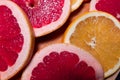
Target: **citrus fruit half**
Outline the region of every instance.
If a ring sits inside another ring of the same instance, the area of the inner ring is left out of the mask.
[[[79,8],[82,3],[84,0],[70,0],[71,2],[71,10],[72,12]]]
[[[7,80],[12,77],[24,67],[27,62],[29,57],[30,57],[33,46],[34,39],[33,35],[34,36],[32,32],[33,32],[30,23],[27,18],[23,12],[17,5],[12,2],[8,0],[1,0],[0,3],[0,80]]]
[[[120,24],[118,20],[116,18],[109,14],[104,12],[99,11],[95,11],[93,12],[89,12],[83,15],[84,16],[80,16],[74,21],[73,21],[67,29],[64,35],[63,41],[65,42],[63,43],[69,43],[78,46],[78,47],[83,49],[87,51],[93,55],[102,65],[105,72],[105,77],[107,77],[114,73],[120,66],[120,33]]]
[[[24,72],[22,76],[21,80],[103,80],[103,70],[101,66],[95,58],[91,55],[85,51],[76,47],[72,45],[64,44],[52,44],[37,52],[33,58],[30,64]]]
[[[66,21],[69,16],[70,12],[70,0],[11,0],[13,1],[21,7],[25,12],[29,18],[29,20],[30,20],[35,33],[35,36],[38,37],[45,35],[54,31],[62,26]]]
[[[91,0],[90,5],[90,11],[97,10],[107,12],[113,15],[114,16],[120,21],[120,0]]]

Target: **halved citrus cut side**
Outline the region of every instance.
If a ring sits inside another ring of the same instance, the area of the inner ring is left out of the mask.
[[[72,12],[79,8],[82,3],[84,0],[70,0],[71,2],[71,10]]]
[[[69,16],[70,12],[70,0],[11,0],[20,6],[25,12],[26,13],[30,20],[35,33],[35,36],[38,37],[45,35],[54,31],[59,28],[65,23]]]
[[[12,77],[22,69],[27,63],[28,59],[30,56],[32,51],[33,45],[32,43],[34,42],[34,37],[33,33],[32,28],[29,21],[21,9],[14,3],[8,0],[1,0],[0,3],[0,80],[7,80]]]
[[[80,16],[74,21],[73,21],[67,29],[64,35],[64,36],[63,40],[65,44],[66,43],[72,44],[87,51],[93,55],[101,64],[102,65],[105,72],[105,77],[107,77],[111,75],[117,71],[119,69],[120,65],[120,32],[120,24],[118,20],[114,17],[111,15],[107,13],[98,11],[93,11],[95,12],[89,12],[83,15],[84,16]]]
[[[111,14],[115,17],[120,21],[120,0],[91,0],[90,5],[90,11],[97,10],[107,12]]]
[[[23,73],[22,76],[21,80],[103,80],[103,70],[101,66],[95,58],[87,52],[79,48],[72,45],[64,44],[53,44],[44,48],[36,53],[31,62]]]

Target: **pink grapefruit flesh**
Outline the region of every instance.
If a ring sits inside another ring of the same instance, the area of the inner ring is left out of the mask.
[[[53,44],[36,53],[36,54],[33,58],[30,64],[26,69],[23,74],[21,80],[103,80],[103,70],[100,64],[88,53],[74,46],[66,44]]]
[[[11,0],[13,1],[19,5],[25,12],[30,20],[31,23],[33,27],[35,34],[35,36],[41,36],[49,33],[53,31],[54,30],[56,30],[56,28],[62,26],[60,25],[64,23],[63,22],[65,22],[66,19],[68,15],[70,10],[68,9],[70,8],[66,8],[66,11],[64,15],[63,14],[64,18],[62,21],[63,21],[62,23],[57,22],[56,24],[55,22],[60,19],[61,20],[60,18],[61,16],[64,12],[63,13],[63,8],[65,5],[70,6],[69,2],[71,1],[67,0]],[[53,23],[55,24],[50,24]],[[52,28],[50,27],[53,26]],[[52,29],[47,29],[50,28]],[[44,30],[39,30],[42,29]],[[51,26],[48,26],[49,25]],[[47,27],[49,28],[46,28]]]
[[[8,80],[12,77],[16,75],[19,71],[23,69],[28,62],[31,56],[34,45],[34,35],[32,29],[32,27],[26,15],[22,9],[17,5],[11,1],[9,0],[1,0],[0,3],[0,80]]]
[[[20,52],[22,48],[24,41],[23,36],[20,32],[20,29],[16,19],[12,14],[11,10],[7,7],[5,6],[0,6],[0,57],[1,61],[0,59],[1,62],[0,62],[2,66],[0,66],[0,71],[3,71],[7,70],[8,66],[11,66],[15,63],[18,56],[18,52]]]
[[[90,10],[94,10],[95,9],[101,11],[107,12],[113,15],[114,16],[120,21],[120,8],[119,10],[120,6],[120,0],[91,0],[90,9]]]
[[[60,16],[62,12],[62,8],[64,3],[64,0],[38,0],[38,1],[36,0],[37,1],[33,0],[18,0],[20,1],[16,0],[11,0],[13,1],[19,5],[21,7],[22,7],[27,14],[31,22],[33,27],[38,28],[39,28],[46,25],[51,23],[52,22],[56,21]],[[39,3],[37,2],[39,1]]]
[[[79,63],[79,58],[76,54],[66,51],[64,51],[59,53],[55,52],[52,52],[47,56],[44,57],[43,62],[40,62],[37,67],[34,68],[32,72],[32,76],[31,76],[30,80],[38,80],[36,79],[43,80],[59,80],[57,79],[62,80],[89,80],[87,79],[92,80],[96,80],[95,71],[90,65],[89,67],[85,61],[80,61]]]

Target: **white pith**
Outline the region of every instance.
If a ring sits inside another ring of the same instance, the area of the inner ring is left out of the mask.
[[[92,48],[95,48],[96,44],[96,37],[91,38],[91,41],[90,42],[86,42],[86,44]]]
[[[99,0],[91,0],[90,5],[90,11],[92,11],[96,10],[95,4],[97,4]]]

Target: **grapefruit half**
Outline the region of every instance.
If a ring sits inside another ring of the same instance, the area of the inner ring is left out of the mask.
[[[27,63],[31,54],[33,47],[34,37],[31,25],[29,21],[23,11],[14,3],[8,0],[1,0],[0,3],[0,80],[7,80],[12,77],[24,67]]]
[[[11,0],[20,6],[24,11],[27,15],[28,16],[34,30],[36,38],[37,37],[39,37],[45,35],[54,31],[59,28],[65,23],[69,16],[70,12],[70,0]]]
[[[31,62],[26,69],[23,74],[21,80],[103,80],[103,70],[101,66],[95,58],[87,52],[82,50],[82,49],[76,47],[72,45],[64,44],[52,44],[37,52],[34,56]]]

